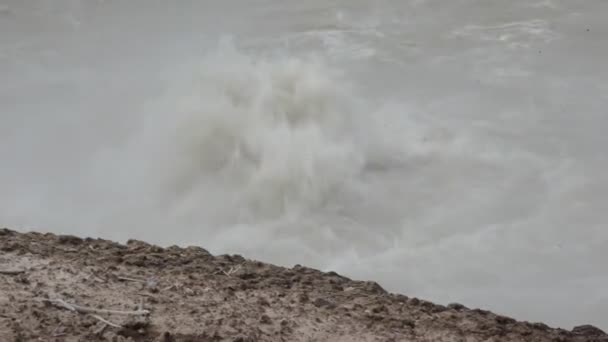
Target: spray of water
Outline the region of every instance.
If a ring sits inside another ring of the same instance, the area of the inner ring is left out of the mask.
[[[288,266],[298,263],[341,272],[353,277],[376,280],[389,289],[442,302],[461,301],[529,319],[571,323],[574,316],[588,322],[605,312],[606,295],[600,285],[608,280],[601,272],[606,236],[603,226],[608,181],[600,171],[606,163],[597,146],[603,146],[603,94],[590,75],[562,75],[563,65],[539,67],[537,45],[556,41],[560,37],[545,20],[520,19],[509,25],[469,25],[470,15],[445,10],[447,21],[434,8],[416,21],[392,20],[393,11],[378,5],[378,20],[360,21],[341,11],[335,19],[329,11],[297,12],[278,24],[300,19],[294,30],[268,25],[246,42],[254,49],[240,49],[227,40],[199,55],[191,52],[201,30],[212,36],[220,22],[204,20],[205,28],[181,29],[183,13],[176,10],[172,29],[156,25],[172,13],[144,2],[137,5],[91,6],[89,22],[70,21],[67,33],[33,37],[24,45],[17,34],[0,47],[4,77],[0,81],[0,190],[0,225],[118,239],[137,238],[160,244],[198,244],[216,253],[234,252]],[[588,303],[564,300],[564,294],[578,293],[582,287],[588,295]],[[40,22],[35,12],[29,20],[13,20],[15,30]],[[124,49],[96,48],[101,36]],[[93,20],[104,7],[115,15]],[[49,28],[61,31],[63,23],[49,19]],[[138,42],[150,50],[144,52],[126,48]],[[398,2],[394,4],[405,13],[419,13]],[[160,65],[169,65],[164,77],[156,76]],[[301,53],[315,46],[317,56]],[[142,12],[140,26],[130,24]],[[366,18],[371,11],[363,10],[356,17]],[[552,310],[556,302],[569,310]],[[584,62],[571,69],[584,72]],[[111,16],[117,25],[105,23]]]

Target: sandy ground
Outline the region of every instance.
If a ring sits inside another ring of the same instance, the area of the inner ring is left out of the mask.
[[[130,241],[124,245],[105,240],[36,233],[21,234],[7,229],[0,229],[0,341],[268,341],[586,341],[608,341],[608,335],[593,326],[577,327],[571,331],[551,328],[541,323],[520,322],[479,309],[470,309],[460,304],[440,305],[402,295],[388,293],[374,282],[354,281],[331,272],[325,273],[298,265],[292,268],[283,268],[232,255],[213,256],[201,247],[175,247],[163,248],[138,241]]]

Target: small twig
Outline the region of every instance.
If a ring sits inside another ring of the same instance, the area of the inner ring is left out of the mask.
[[[242,265],[238,265],[235,267],[229,267],[231,268],[227,271],[222,270],[224,269],[220,269],[221,272],[225,274],[225,275],[230,277],[231,276],[235,273],[241,269]],[[217,271],[216,274],[218,273]]]
[[[47,299],[46,301],[71,311],[86,314],[105,314],[128,315],[150,315],[150,310],[140,309],[133,311],[124,311],[116,310],[98,309],[85,307],[74,304],[68,303],[61,299]]]
[[[97,334],[102,333],[106,326],[111,326],[119,329],[124,327],[117,324],[111,322],[94,313],[116,314],[129,315],[145,315],[150,314],[148,310],[139,309],[136,311],[123,311],[109,310],[89,308],[80,306],[66,302],[61,299],[51,299],[47,301],[71,311],[84,314],[87,314],[105,324],[97,331],[94,333]]]
[[[77,260],[82,259],[82,256],[80,255],[78,255],[72,258],[67,260],[67,263],[71,263]]]
[[[92,279],[98,282],[103,283],[107,283],[107,281],[103,279],[92,273],[90,274],[88,274],[87,279],[88,280]]]
[[[108,326],[108,325],[104,323],[105,324],[102,324],[100,328],[99,328],[93,332],[95,334],[93,335],[101,336],[105,330]]]
[[[27,272],[24,270],[0,270],[0,274],[7,275],[17,275]]]
[[[70,311],[77,312],[76,308],[72,305],[60,299],[56,299],[58,300],[49,300],[50,302],[66,309]]]
[[[111,327],[119,328],[119,329],[123,328],[122,326],[111,322],[106,320],[100,316],[93,314],[91,314],[89,315],[95,318],[100,321],[106,325],[113,326]],[[103,330],[104,329],[100,330],[103,331]]]
[[[135,282],[146,283],[146,281],[141,279],[129,278],[130,277],[117,276],[117,278],[118,280],[127,281]]]
[[[181,285],[177,282],[173,284],[162,289],[161,288],[161,292],[163,292],[176,288],[176,289]]]
[[[58,337],[66,335],[66,333],[62,331],[63,332],[59,332],[59,330],[63,328],[60,324],[59,326],[56,327],[51,335],[53,337]]]

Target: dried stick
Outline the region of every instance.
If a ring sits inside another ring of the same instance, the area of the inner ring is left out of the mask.
[[[102,324],[100,328],[96,329],[93,333],[98,336],[101,336],[105,330],[108,326],[107,324]]]
[[[100,316],[93,314],[91,314],[89,315],[95,318],[100,321],[106,325],[121,329],[122,328],[123,328],[122,326],[111,322],[106,320]]]
[[[0,270],[0,274],[7,275],[18,275],[26,272],[24,271],[26,270]]]
[[[227,271],[223,270],[225,269],[219,268],[221,269],[213,274],[216,274],[222,273],[225,275],[229,277],[241,269],[242,265],[243,264],[240,264],[235,267],[229,267],[231,268]]]
[[[66,333],[64,332],[59,332],[59,331],[62,327],[61,325],[56,327],[51,335],[53,337],[58,337],[66,335]]]
[[[126,311],[114,310],[100,309],[90,308],[69,303],[61,299],[48,299],[49,302],[56,305],[64,308],[70,311],[86,314],[105,314],[128,315],[149,315],[151,311],[143,309],[139,309],[134,311]]]
[[[145,283],[148,281],[142,279],[128,278],[130,277],[117,276],[118,281],[119,280],[126,281],[136,282]]]

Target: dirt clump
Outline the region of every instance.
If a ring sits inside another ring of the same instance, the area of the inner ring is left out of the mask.
[[[521,322],[483,310],[466,308],[463,304],[437,305],[427,301],[387,292],[374,282],[355,281],[332,272],[326,273],[298,265],[291,268],[283,268],[233,255],[214,256],[200,247],[160,247],[132,239],[125,245],[105,240],[31,232],[24,234],[0,228],[0,341],[86,341],[185,342],[230,341],[234,342],[275,341],[462,341],[571,341],[608,342],[608,335],[599,329],[589,325],[577,327],[571,331],[551,328],[541,323]]]

